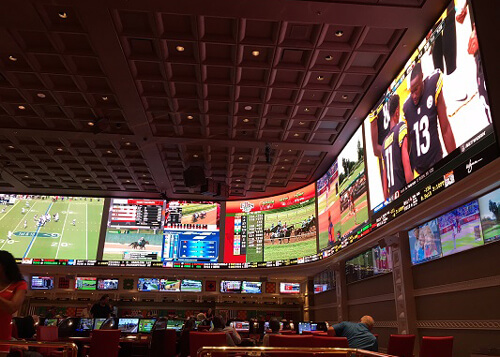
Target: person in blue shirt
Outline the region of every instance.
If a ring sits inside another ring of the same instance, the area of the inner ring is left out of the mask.
[[[362,317],[359,323],[355,323],[346,321],[334,325],[329,327],[328,334],[332,336],[345,337],[347,338],[349,347],[352,348],[361,349],[371,351],[378,352],[378,342],[376,337],[371,332],[374,325],[374,319],[370,316],[367,315]]]

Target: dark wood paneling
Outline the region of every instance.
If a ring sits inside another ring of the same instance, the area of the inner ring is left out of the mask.
[[[385,275],[376,276],[347,285],[348,300],[363,298],[378,295],[382,295],[394,292],[393,285],[393,281],[392,274],[383,274]]]

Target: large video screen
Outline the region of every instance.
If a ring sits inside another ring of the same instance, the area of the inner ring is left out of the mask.
[[[15,258],[70,259],[97,259],[97,250],[104,202],[101,198],[29,195],[1,194],[0,199],[1,206],[0,239],[0,249],[10,251]]]
[[[485,243],[493,242],[500,239],[500,189],[496,189],[496,190],[490,193],[485,195],[478,199],[479,205],[480,216],[483,234],[483,238]]]
[[[368,221],[367,183],[365,169],[362,129],[361,126],[349,141],[325,175],[317,181],[318,204],[319,234],[319,249],[321,250],[334,245],[341,244],[346,241],[350,234],[354,232]]]
[[[413,229],[408,232],[410,245],[410,252],[412,263],[416,264],[442,257],[442,250],[439,229],[437,221],[434,219],[418,227]]]
[[[163,240],[163,225],[165,214],[165,201],[161,200],[139,199],[131,199],[113,198],[111,202],[108,218],[107,228],[103,253],[103,260],[121,260],[132,261],[136,260],[149,261],[157,261],[161,259],[162,246]]]
[[[468,5],[455,11],[455,2],[452,1],[445,12],[420,44],[406,65],[364,122],[371,209],[378,225],[382,225],[480,168],[497,157],[497,153],[488,98],[475,28]]]
[[[224,262],[230,263],[235,262],[255,262],[283,260],[313,255],[317,253],[316,240],[315,191],[315,185],[312,184],[301,189],[285,194],[258,200],[238,201],[230,201],[226,203],[226,226],[224,254]]]

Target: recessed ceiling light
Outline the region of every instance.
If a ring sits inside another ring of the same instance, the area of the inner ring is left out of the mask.
[[[90,121],[86,124],[89,126],[94,126],[95,125],[94,122]]]
[[[324,80],[324,76],[320,75],[318,77],[317,75],[317,80],[321,81]]]
[[[106,96],[102,96],[102,100],[105,101],[109,100],[108,99],[108,97]]]
[[[244,107],[244,109],[248,111],[251,110],[252,110],[252,106],[247,105],[247,106]]]
[[[236,187],[239,187],[238,183],[237,185],[236,183]]]
[[[242,120],[244,121],[243,122],[247,123],[250,121],[248,120],[250,119],[246,118]]]
[[[311,160],[307,160],[308,164],[310,161]]]
[[[193,156],[194,158],[198,158],[200,156],[198,154],[194,154]]]
[[[329,61],[333,60],[333,56],[329,55],[327,55],[326,57],[325,55],[325,60],[328,61]]]
[[[284,165],[283,167],[282,165],[281,169],[285,169]]]
[[[252,54],[255,58],[256,57],[260,55],[260,51],[256,50],[254,50],[253,52],[252,50]]]
[[[274,181],[277,183],[279,183],[279,180]]]
[[[57,151],[61,151],[59,152],[63,151],[63,148],[57,148]]]
[[[130,183],[130,180],[126,180],[127,183]]]
[[[185,51],[185,47],[181,46],[176,46],[176,50],[179,52],[183,52]]]
[[[37,97],[42,98],[42,99],[46,97],[47,96],[43,93],[37,93]]]
[[[85,181],[90,181],[90,179],[88,178],[86,178]]]
[[[126,142],[125,144],[126,146],[130,146],[132,144],[130,142]]]
[[[290,150],[289,148],[288,152],[292,152],[291,148]]]
[[[335,32],[335,36],[338,37],[342,37],[344,33],[342,30],[338,30]]]
[[[303,121],[299,122],[299,125],[304,125],[305,123],[306,122],[301,122]]]
[[[192,120],[194,117],[192,115],[188,115],[187,118],[187,119]]]
[[[348,100],[348,95],[344,94],[343,96],[342,94],[342,99],[346,100],[347,98]]]
[[[148,181],[143,182],[146,184],[147,184],[151,183]]]
[[[142,177],[146,177],[147,175],[146,174],[142,174]]]
[[[62,12],[58,12],[58,16],[62,19],[66,19],[68,18],[68,14],[66,12],[60,11]]]
[[[235,180],[238,182],[241,182],[241,180],[239,179]]]
[[[113,152],[111,150],[107,150],[107,153],[110,154]]]
[[[29,176],[27,175],[25,175],[24,178],[29,178]]]
[[[243,160],[243,157],[241,156],[240,155],[239,160]]]
[[[297,133],[295,133],[294,136],[297,137],[300,135]]]
[[[20,105],[17,107],[21,110],[25,110],[27,108],[25,106],[21,105]]]
[[[7,147],[10,149],[14,149],[14,146],[10,145]]]
[[[285,162],[288,162],[288,159],[284,159]],[[298,136],[298,134],[295,135]]]
[[[11,55],[8,57],[10,61],[16,62],[18,59],[18,58],[12,55]]]
[[[305,112],[309,112],[310,110],[310,109],[306,107],[304,110]]]

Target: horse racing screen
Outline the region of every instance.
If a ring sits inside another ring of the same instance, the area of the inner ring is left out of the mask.
[[[285,260],[313,255],[317,253],[316,238],[315,189],[315,183],[301,189],[277,196],[245,201],[231,201],[226,203],[226,227],[224,253],[224,262],[255,262]]]

